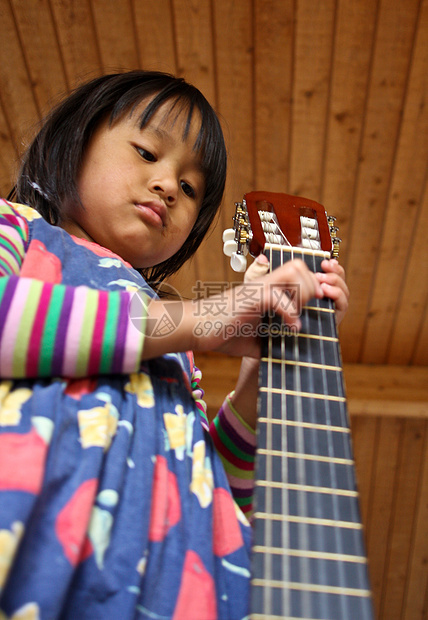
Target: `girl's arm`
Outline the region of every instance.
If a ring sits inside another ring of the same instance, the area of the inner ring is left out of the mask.
[[[132,293],[114,291],[110,292],[98,291],[83,286],[77,287],[48,283],[32,278],[21,277],[20,273],[29,244],[29,230],[27,222],[10,204],[0,200],[0,377],[17,378],[44,376],[57,376],[80,377],[100,374],[133,372],[139,368],[144,335],[129,320],[129,308]]]

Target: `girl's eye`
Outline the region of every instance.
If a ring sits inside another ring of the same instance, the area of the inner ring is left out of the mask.
[[[140,156],[147,161],[151,162],[155,162],[156,161],[156,157],[149,151],[141,147],[135,146],[137,147],[135,147]]]
[[[193,199],[196,197],[195,191],[191,185],[184,181],[181,181],[180,183],[183,191],[186,195]]]

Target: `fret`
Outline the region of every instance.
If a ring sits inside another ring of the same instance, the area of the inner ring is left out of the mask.
[[[264,518],[264,515],[276,515],[277,520],[283,520],[283,517],[311,519],[320,519],[330,523],[337,522],[350,524],[349,527],[359,529],[361,525],[359,514],[355,509],[355,492],[327,493],[322,491],[318,493],[317,489],[310,490],[303,492],[301,488],[297,489],[269,486],[270,501],[266,503],[265,498],[267,484],[264,488],[258,490],[259,498],[254,517]],[[287,490],[288,512],[283,514],[281,503],[283,493]]]
[[[350,433],[350,429],[345,427],[336,427],[328,425],[323,424],[319,424],[306,422],[306,423],[298,421],[279,419],[273,419],[260,416],[259,415],[258,420],[259,423],[267,422],[265,423],[276,424],[283,426],[295,426],[305,428],[311,428],[319,430],[323,430],[327,432],[331,431],[333,432]]]
[[[256,540],[254,544],[264,545],[281,548],[295,548],[304,551],[326,553],[343,553],[349,555],[362,556],[362,549],[360,541],[362,532],[361,527],[344,527],[295,521],[288,521],[277,519],[260,518],[257,523],[263,536],[260,540]],[[282,569],[285,575],[289,568],[284,562]],[[256,570],[252,575],[257,576],[267,573],[261,573]],[[270,538],[265,536],[269,530]],[[308,559],[307,565],[311,564]],[[270,513],[260,513],[266,515]],[[258,563],[262,560],[258,559]]]
[[[334,308],[330,307],[330,305],[327,306],[329,307],[322,307],[319,305],[312,305],[314,306],[308,305],[304,305],[302,308],[303,311],[322,312],[324,312],[329,313],[334,315],[335,311]]]
[[[301,615],[299,618],[294,616],[293,617],[288,615],[286,616],[282,615],[264,614],[252,613],[251,615],[251,619],[254,620],[301,620]],[[312,619],[315,620],[321,620],[323,619],[317,618]]]
[[[286,557],[272,554],[272,577],[255,578],[251,581],[253,585],[270,582],[273,587],[280,587],[275,582],[285,584],[300,583],[300,587],[293,587],[297,590],[317,592],[328,592],[343,595],[353,593],[354,596],[368,596],[369,592],[359,576],[367,571],[367,564],[356,562],[344,562],[337,559],[328,559],[320,557],[301,557],[290,555]],[[290,578],[283,580],[281,574],[281,565],[285,560],[288,564],[290,569]],[[301,564],[306,564],[308,568],[308,576],[305,582],[299,581],[299,572]],[[254,559],[255,563],[262,563],[266,554],[256,554]],[[343,576],[348,584],[343,583]],[[342,616],[346,619],[350,616]]]
[[[270,390],[264,391],[259,391],[260,406],[261,410],[265,411],[269,410],[269,419],[273,420],[283,418],[285,411],[288,418],[294,421],[306,423],[326,423],[335,426],[349,427],[348,416],[344,402],[330,399],[299,399],[304,405],[298,417],[293,410],[296,399],[296,395],[284,394]]]
[[[281,338],[272,338],[272,350],[275,359],[292,362],[305,361],[310,369],[316,371],[317,366],[323,366],[328,364],[337,367],[342,366],[337,351],[338,343],[332,326],[331,325],[325,339],[305,337],[303,334],[297,337],[291,336],[284,336],[287,343],[286,353],[283,357],[279,348]],[[305,317],[302,315],[301,320],[304,327]],[[264,353],[262,357],[267,357]]]
[[[289,615],[285,616],[281,614],[282,615],[264,614],[252,613],[251,615],[251,619],[254,620],[301,620],[302,617],[289,616]],[[319,618],[318,618],[314,618],[311,620],[323,620]]]
[[[372,617],[370,594],[369,589],[357,588],[332,587],[308,584],[306,588],[302,582],[296,581],[279,581],[264,579],[253,579],[252,584],[254,592],[255,606],[263,606],[262,596],[264,591],[269,591],[271,607],[267,612],[251,614],[250,618],[267,618],[296,619],[359,620]],[[284,613],[284,598],[287,602],[288,610]]]
[[[314,592],[320,592],[336,594],[348,596],[370,597],[371,595],[370,591],[365,589],[351,588],[346,588],[331,586],[326,586],[315,584],[304,584],[300,582],[286,582],[271,580],[259,579],[252,580],[253,585],[268,585],[277,588],[289,588],[295,590],[304,590]]]
[[[270,362],[274,365],[296,366],[300,367],[305,368],[324,370],[331,370],[337,372],[342,372],[342,368],[339,366],[335,366],[324,364],[319,364],[301,361],[302,360],[274,359],[270,360],[265,357],[261,357],[261,362]]]
[[[284,514],[266,513],[257,511],[254,516],[258,518],[270,519],[292,523],[302,523],[316,525],[322,525],[332,527],[340,527],[360,530],[362,527],[361,523],[321,518],[311,517],[293,516],[292,514],[282,515]]]
[[[273,365],[267,368],[263,366],[260,371],[262,379],[266,376],[268,371],[271,375],[270,387],[278,393],[282,392],[287,393],[295,393],[298,379],[300,391],[310,395],[322,394],[326,400],[332,397],[341,399],[341,403],[346,401],[343,390],[342,379],[342,375],[335,370],[315,368],[315,370],[311,367],[292,364],[284,364],[280,365]],[[262,386],[262,390],[265,391],[269,388]]]
[[[298,421],[290,421],[293,423],[283,425],[278,429],[272,430],[272,439],[267,448],[272,456],[288,455],[297,454],[297,458],[300,458],[299,453],[305,453],[310,459],[321,460],[328,460],[332,462],[353,464],[353,460],[349,440],[349,431],[344,433],[344,429],[335,430],[325,425],[320,425],[303,424]],[[265,438],[270,421],[259,420],[258,436],[262,442]],[[288,450],[283,450],[286,442]],[[338,460],[331,460],[333,456]],[[276,420],[273,424],[277,427]],[[260,452],[261,455],[267,452]]]
[[[338,338],[335,337],[321,336],[315,334],[305,333],[299,333],[295,336],[298,338],[310,338],[322,341],[339,342]]]
[[[287,479],[292,484],[299,484],[304,485],[311,481],[321,484],[326,487],[337,488],[348,490],[354,490],[355,486],[355,482],[352,464],[326,462],[321,460],[312,460],[306,459],[290,458],[260,455],[258,461],[259,473],[258,477],[263,477],[274,482],[280,482],[283,478],[284,467],[287,469]],[[269,477],[265,475],[269,470],[271,474]]]
[[[290,491],[296,490],[297,491],[303,491],[311,493],[321,493],[331,495],[340,495],[358,498],[358,492],[353,490],[339,489],[319,486],[315,486],[299,484],[261,480],[255,480],[255,486],[269,487],[274,489],[278,488]]]
[[[347,402],[345,398],[340,396],[334,396],[312,392],[306,392],[291,390],[282,390],[278,388],[260,388],[260,392],[269,392],[279,394],[298,396],[308,398],[314,398],[329,401]]]
[[[281,457],[292,458],[322,462],[325,462],[337,464],[354,465],[354,461],[353,460],[335,457],[331,457],[319,455],[314,455],[303,452],[304,453],[300,453],[285,451],[270,449],[264,449],[260,448],[257,452],[261,455],[276,456]]]
[[[342,554],[332,553],[311,552],[293,549],[289,549],[269,547],[265,546],[256,545],[252,548],[254,553],[258,553],[275,554],[287,556],[302,557],[307,557],[315,559],[323,559],[339,561],[352,562],[363,564],[367,564],[367,558],[364,556],[358,556]]]

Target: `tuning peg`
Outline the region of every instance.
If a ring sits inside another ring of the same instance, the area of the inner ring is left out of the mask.
[[[235,230],[232,228],[227,228],[229,229],[225,229],[222,236],[222,239],[224,243],[231,240],[235,240]]]
[[[332,237],[332,243],[333,245],[331,254],[332,258],[334,258],[338,259],[339,253],[340,244],[342,241],[343,240],[338,237],[334,237],[333,239]]]
[[[223,251],[225,255],[229,257],[232,256],[233,252],[236,252],[238,248],[238,244],[235,240],[236,233],[234,229],[230,228],[225,230],[224,230],[222,238],[223,242]]]
[[[244,272],[246,269],[247,261],[246,257],[242,254],[238,254],[237,252],[233,252],[231,256],[230,265],[231,263],[231,268],[236,272]]]
[[[223,247],[223,251],[226,256],[231,257],[233,253],[237,251],[238,247],[238,244],[232,239],[233,240],[228,240],[224,242]]]

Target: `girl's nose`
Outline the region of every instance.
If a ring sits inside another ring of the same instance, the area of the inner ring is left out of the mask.
[[[165,175],[161,178],[153,179],[150,184],[151,191],[157,194],[169,205],[174,204],[177,198],[178,186],[172,175]]]

